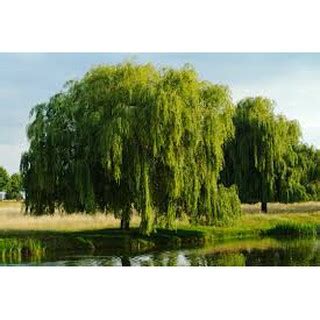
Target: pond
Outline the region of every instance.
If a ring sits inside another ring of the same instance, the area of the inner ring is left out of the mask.
[[[52,252],[41,251],[37,242],[31,244],[36,250],[34,255],[22,248],[17,253],[12,249],[0,252],[0,265],[61,266],[316,266],[320,265],[320,238],[306,239],[289,239],[261,238],[256,239],[236,240],[224,242],[218,242],[214,244],[200,248],[191,249],[165,250],[152,250],[141,253],[125,253],[118,250],[109,249],[98,249],[56,250]]]

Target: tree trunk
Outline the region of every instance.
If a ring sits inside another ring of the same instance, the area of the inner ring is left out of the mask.
[[[129,205],[126,209],[122,210],[121,217],[121,224],[120,228],[123,230],[129,230],[130,224],[131,212],[131,208]]]
[[[131,263],[129,258],[125,256],[123,256],[119,259],[121,259],[121,262],[122,266],[131,266]]]
[[[267,202],[262,202],[261,205],[261,210],[263,213],[267,213]]]
[[[119,227],[123,230],[129,230],[130,226],[130,217],[128,220],[128,217],[122,217],[121,220],[121,227]]]

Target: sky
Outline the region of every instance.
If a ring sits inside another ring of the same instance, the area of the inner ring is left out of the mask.
[[[129,59],[141,63],[151,62],[160,67],[165,66],[180,67],[187,63],[192,64],[199,73],[201,79],[229,86],[235,103],[244,97],[262,95],[273,99],[276,103],[275,112],[284,114],[290,119],[297,119],[300,123],[303,134],[303,141],[320,148],[320,54],[235,53],[104,53],[59,53],[28,53],[22,54],[0,53],[0,165],[6,168],[11,174],[18,171],[21,153],[29,148],[26,136],[26,126],[29,120],[29,113],[32,107],[38,103],[47,101],[54,94],[61,90],[66,81],[81,78],[88,69],[94,65],[119,63]]]

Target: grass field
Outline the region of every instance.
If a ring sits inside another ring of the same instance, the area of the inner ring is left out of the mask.
[[[302,234],[308,234],[320,231],[320,202],[306,202],[308,203],[288,204],[271,203],[268,207],[269,211],[266,215],[259,213],[259,204],[252,205],[242,204],[243,213],[242,217],[230,226],[219,227],[191,226],[185,222],[177,221],[176,227],[179,232],[188,231],[200,232],[208,237],[221,238],[227,238],[244,237],[258,235],[265,233]],[[11,201],[2,201],[0,204],[0,231],[12,232],[17,231],[26,231],[77,232],[94,231],[118,228],[120,224],[119,219],[115,219],[112,215],[107,215],[99,213],[91,215],[80,214],[75,214],[67,215],[58,213],[52,216],[43,216],[37,217],[23,215],[22,203]],[[134,216],[130,225],[134,228],[138,226],[140,222],[139,216]]]
[[[72,232],[77,231],[94,230],[110,228],[117,228],[120,224],[119,219],[115,219],[112,214],[108,215],[98,213],[93,215],[81,214],[71,214],[69,215],[56,213],[54,216],[46,215],[37,217],[35,216],[24,215],[22,204],[14,201],[0,201],[0,230],[4,230],[43,231],[68,231]],[[133,226],[138,226],[140,222],[139,217],[133,217],[131,224]]]
[[[304,202],[300,203],[285,204],[281,203],[272,203],[268,204],[268,214],[272,214],[293,213],[307,213],[316,212],[320,213],[320,202]],[[256,203],[258,204],[242,204],[242,207],[243,213],[260,213],[260,209],[261,207],[260,203]]]

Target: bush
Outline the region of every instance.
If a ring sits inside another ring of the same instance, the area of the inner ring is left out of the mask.
[[[269,230],[267,232],[268,235],[281,235],[300,236],[308,236],[315,237],[317,234],[317,226],[312,224],[299,224],[292,222],[283,222],[285,223],[280,223],[275,226]]]

